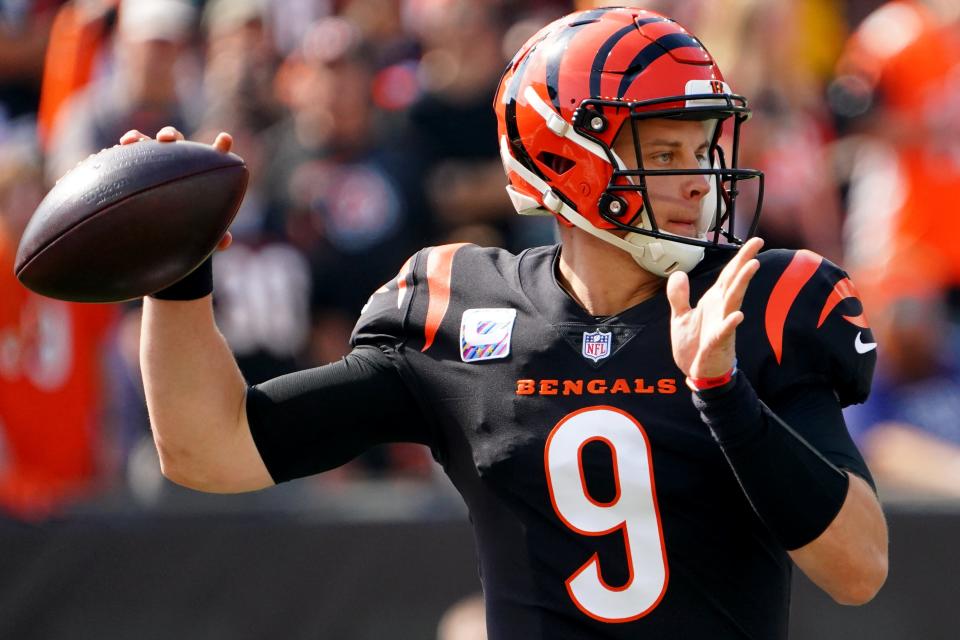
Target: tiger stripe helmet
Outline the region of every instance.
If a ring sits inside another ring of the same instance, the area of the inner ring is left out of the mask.
[[[762,172],[736,168],[741,124],[750,117],[746,99],[731,92],[714,60],[700,41],[671,19],[649,11],[626,8],[605,8],[572,13],[544,27],[526,42],[504,71],[495,99],[501,158],[510,184],[506,188],[517,211],[525,215],[556,215],[564,225],[573,225],[631,253],[642,267],[663,277],[678,269],[689,272],[702,258],[706,247],[731,248],[744,242],[735,236],[737,181],[759,179],[757,202],[752,217],[747,220],[747,238],[755,232],[762,200]],[[612,150],[613,143],[625,122],[647,118],[702,119],[710,142],[709,161],[691,170],[644,170],[635,126],[633,130],[637,169],[630,169]],[[706,175],[711,189],[702,202],[696,238],[661,232],[645,189],[647,176],[682,174]],[[725,121],[733,120],[729,168],[720,141]]]

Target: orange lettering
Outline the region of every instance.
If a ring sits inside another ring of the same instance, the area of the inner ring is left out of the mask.
[[[516,395],[530,395],[535,393],[535,384],[534,380],[528,379],[517,380],[517,384]]]
[[[614,383],[610,390],[610,394],[619,393],[631,393],[630,388],[627,380],[623,379],[617,379]]]
[[[583,391],[583,380],[563,380],[563,395],[582,395]]]
[[[657,384],[658,392],[662,394],[674,394],[677,392],[676,379],[660,379]]]
[[[605,380],[601,379],[597,379],[591,380],[587,383],[587,389],[588,393],[593,394],[602,394],[606,393],[607,389],[607,385]]]
[[[651,385],[645,385],[644,380],[645,379],[639,378],[635,380],[635,387],[634,392],[641,394],[649,394],[654,393],[655,388]]]
[[[542,395],[556,395],[558,392],[559,380],[541,380],[539,386],[539,393]]]

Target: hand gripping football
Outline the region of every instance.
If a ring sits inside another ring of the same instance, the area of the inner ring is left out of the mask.
[[[247,187],[248,171],[242,158],[232,153],[222,153],[208,145],[185,141],[169,142],[145,141],[115,146],[88,157],[60,179],[36,209],[21,238],[15,262],[15,274],[26,287],[45,296],[69,301],[92,302],[113,302],[141,297],[169,286],[191,272],[213,252],[233,220]]]

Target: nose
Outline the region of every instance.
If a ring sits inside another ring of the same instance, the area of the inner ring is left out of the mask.
[[[706,196],[710,189],[710,184],[709,182],[710,176],[694,174],[684,176],[681,185],[681,192],[685,200],[690,200],[698,202]]]

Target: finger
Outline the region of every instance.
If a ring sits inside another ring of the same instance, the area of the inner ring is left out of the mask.
[[[228,133],[224,132],[220,132],[215,139],[212,146],[222,153],[226,153],[231,150],[233,142],[232,136]]]
[[[179,140],[185,140],[184,135],[172,126],[166,126],[159,130],[156,136],[156,139],[161,142],[171,142]]]
[[[667,283],[667,295],[671,308],[671,312],[673,317],[679,316],[689,312],[691,308],[689,302],[689,282],[687,274],[681,271],[677,271],[669,276]]]
[[[750,239],[738,250],[736,254],[725,267],[717,280],[727,286],[729,282],[746,262],[752,259],[758,254],[764,243],[762,238],[756,237]]]
[[[126,132],[119,140],[120,144],[129,144],[137,142],[144,139],[149,139],[149,136],[146,135],[135,129],[133,129]]]
[[[227,249],[232,243],[232,235],[228,230],[218,244],[216,251],[223,251]]]
[[[727,341],[733,338],[736,328],[742,323],[744,316],[742,311],[737,310],[725,317],[713,339],[712,342],[715,347],[718,347]]]
[[[755,259],[750,259],[740,270],[736,275],[726,290],[724,304],[724,314],[727,315],[741,308],[749,283],[758,271],[760,266],[759,261]]]

